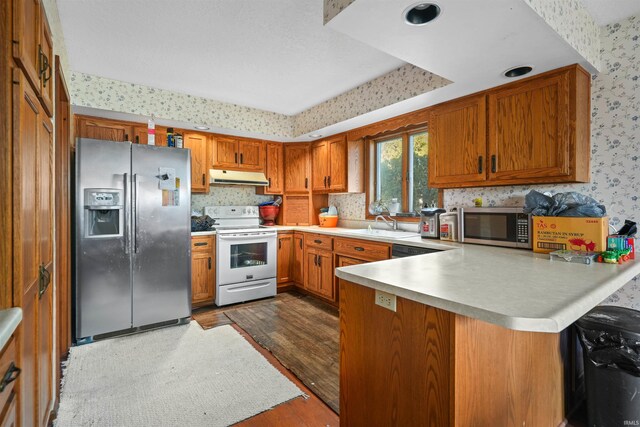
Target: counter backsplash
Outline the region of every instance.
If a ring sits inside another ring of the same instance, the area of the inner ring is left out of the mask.
[[[273,196],[255,195],[255,186],[241,186],[233,185],[231,186],[211,186],[208,194],[192,194],[191,199],[191,206],[192,210],[203,211],[204,206],[222,206],[226,205],[231,206],[235,205],[240,206],[244,206],[257,205],[266,201],[273,200]]]

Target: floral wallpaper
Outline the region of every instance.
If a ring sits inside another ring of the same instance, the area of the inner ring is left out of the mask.
[[[348,194],[329,194],[328,201],[329,205],[333,205],[337,208],[340,220],[364,220],[366,211],[366,195],[363,193],[350,193]]]
[[[202,213],[204,206],[254,206],[266,201],[272,200],[274,196],[255,195],[255,186],[239,186],[235,185],[223,186],[210,186],[209,194],[192,194],[191,199],[191,208]]]
[[[382,76],[372,80],[305,111],[295,116],[294,135],[301,135],[340,122],[347,120],[445,86],[452,82],[446,79],[410,64],[407,64]]]
[[[189,95],[125,82],[77,72],[73,72],[67,78],[72,101],[74,105],[148,116],[154,113],[155,117],[220,128],[240,130],[276,136],[288,137],[292,136],[293,120],[290,116]]]
[[[54,55],[60,56],[62,68],[65,77],[69,76],[70,72],[68,61],[68,58],[66,46],[59,15],[56,0],[43,0],[43,4],[49,25],[51,30],[54,50]]]
[[[528,5],[546,21],[548,25],[562,37],[579,53],[598,70],[603,71],[600,50],[600,29],[580,0],[524,0]]]
[[[332,19],[348,6],[356,0],[324,0],[324,9],[323,7],[324,15],[324,19],[323,23],[325,24]]]
[[[601,38],[602,72],[592,80],[592,91],[591,182],[586,184],[523,186],[495,187],[446,190],[444,202],[446,208],[457,206],[471,206],[473,198],[482,197],[485,205],[523,205],[525,194],[531,189],[554,192],[576,191],[592,196],[606,206],[613,226],[619,228],[626,219],[640,220],[640,24],[640,14],[624,21],[601,28]],[[605,302],[640,309],[640,281],[637,277]]]

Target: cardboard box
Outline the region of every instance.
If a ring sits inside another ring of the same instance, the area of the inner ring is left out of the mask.
[[[608,217],[597,218],[587,217],[550,217],[532,216],[533,228],[533,248],[534,252],[547,253],[557,250],[572,250],[596,252],[601,252],[607,250],[607,237],[609,234],[609,221]]]

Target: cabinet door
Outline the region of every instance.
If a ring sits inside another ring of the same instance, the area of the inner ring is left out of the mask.
[[[130,125],[117,122],[105,119],[82,117],[77,117],[76,137],[85,138],[114,141],[121,142],[131,140],[133,130]]]
[[[13,0],[13,56],[24,72],[27,78],[35,88],[40,88],[40,48],[41,26],[41,6],[39,0]]]
[[[328,192],[329,166],[329,153],[328,144],[325,140],[321,142],[312,143],[311,155],[312,161],[312,191],[317,192]]]
[[[534,178],[569,176],[569,86],[568,71],[545,78],[536,79],[490,93],[488,100],[489,106],[489,148],[490,162],[489,176],[492,181],[503,180],[516,183]]]
[[[263,141],[247,140],[240,140],[238,144],[239,157],[238,162],[238,167],[241,169],[261,171],[264,169]]]
[[[347,191],[347,187],[348,171],[352,165],[347,164],[347,145],[346,138],[344,135],[329,140],[327,141],[328,147],[328,162],[329,166],[328,189],[333,192]]]
[[[318,266],[320,278],[319,283],[318,293],[327,298],[333,300],[334,298],[334,290],[333,286],[334,280],[333,255],[332,252],[326,251],[318,251]]]
[[[283,144],[279,143],[267,142],[265,145],[266,163],[265,167],[266,175],[269,185],[263,188],[264,194],[282,194],[284,189],[283,180]]]
[[[305,248],[304,255],[305,262],[304,263],[304,288],[309,291],[315,293],[319,293],[320,285],[320,271],[319,271],[317,250]]]
[[[215,137],[213,166],[217,168],[237,168],[239,161],[239,146],[238,139],[219,136]]]
[[[292,269],[293,241],[293,234],[278,234],[278,241],[277,264],[277,284],[292,282],[292,274],[291,276]]]
[[[46,17],[43,4],[41,5],[40,46],[39,58],[40,88],[39,96],[44,110],[50,118],[54,115],[53,104],[54,92],[53,90],[54,80],[52,79],[54,62],[53,43],[51,31]]]
[[[184,148],[191,149],[191,193],[204,193],[208,192],[208,182],[207,153],[207,138],[204,134],[188,133],[184,135]]]
[[[53,299],[52,294],[51,278],[54,277],[53,264],[53,199],[52,195],[53,181],[53,126],[50,120],[43,116],[40,120],[40,127],[38,137],[38,182],[37,227],[39,246],[39,269],[43,270],[44,280],[40,283],[37,315],[38,341],[38,401],[39,425],[46,426],[49,414],[49,408],[52,401],[51,387],[53,346],[52,339],[52,303]]]
[[[307,193],[309,190],[309,164],[310,148],[309,144],[285,144],[284,149],[284,158],[285,193]]]
[[[292,278],[295,283],[300,285],[304,285],[304,233],[294,233],[293,252],[293,259]]]
[[[132,142],[138,144],[145,144],[145,146],[148,142],[148,132],[147,127],[134,127],[133,130],[133,138]],[[157,136],[157,132],[156,134],[155,145],[159,145],[158,143]]]
[[[155,145],[158,146],[167,146],[167,128],[161,127],[160,128],[156,126],[155,141]]]
[[[215,298],[215,255],[210,252],[192,252],[192,285],[192,303],[209,302],[213,302]]]
[[[430,116],[429,169],[429,187],[450,187],[476,185],[481,185],[486,179],[486,96],[483,94],[445,103],[435,107]]]

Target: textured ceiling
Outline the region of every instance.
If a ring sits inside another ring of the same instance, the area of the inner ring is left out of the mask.
[[[213,99],[290,115],[298,113],[401,66],[404,62],[323,26],[323,2],[319,0],[275,0],[267,1],[233,0],[214,1],[194,0],[57,0],[71,69],[76,71]]]
[[[602,26],[618,22],[633,15],[640,14],[640,0],[581,0],[583,4],[587,9],[598,25]]]

